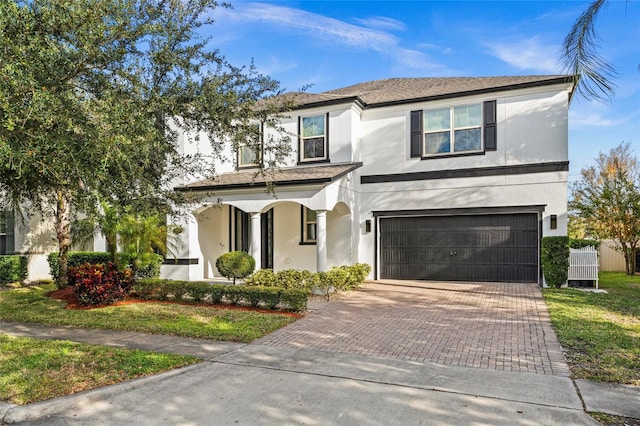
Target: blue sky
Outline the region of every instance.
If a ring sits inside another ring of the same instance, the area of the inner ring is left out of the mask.
[[[293,91],[309,85],[308,92],[317,93],[366,81],[394,77],[436,77],[558,74],[564,72],[558,58],[562,42],[573,22],[588,5],[588,1],[396,1],[253,1],[231,0],[232,9],[217,9],[212,16],[216,21],[211,30],[211,46],[217,48],[236,66],[254,63],[258,71],[279,81],[283,89]],[[636,1],[611,0],[596,22],[601,42],[601,53],[618,71],[616,96],[612,102],[605,103],[573,98],[569,118],[570,180],[578,179],[580,169],[591,164],[600,151],[606,152],[623,141],[630,141],[638,158],[640,154],[640,3]]]

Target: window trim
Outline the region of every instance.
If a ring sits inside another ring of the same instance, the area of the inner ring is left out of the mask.
[[[329,149],[329,114],[328,112],[324,114],[316,114],[302,115],[298,117],[298,165],[302,164],[317,163],[323,163],[330,162]],[[324,156],[322,157],[304,158],[304,143],[305,139],[317,138],[317,136],[306,138],[303,137],[303,122],[304,118],[313,118],[316,117],[324,117]]]
[[[312,223],[316,225],[316,238],[317,236],[317,217],[315,221],[309,221],[307,217],[308,211],[313,211],[302,204],[301,206],[301,220],[300,241],[300,245],[317,245],[317,239],[312,240],[307,237],[308,233],[307,232],[307,225]]]

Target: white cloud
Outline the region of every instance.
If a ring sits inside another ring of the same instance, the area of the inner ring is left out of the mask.
[[[417,46],[423,49],[429,50],[433,50],[446,55],[451,54],[454,50],[450,47],[446,47],[430,43],[421,43]]]
[[[556,73],[561,72],[562,68],[557,60],[559,47],[555,45],[543,44],[537,35],[530,38],[514,42],[490,43],[486,43],[489,53],[506,63],[520,70],[529,70],[546,73]]]
[[[264,75],[273,75],[279,73],[285,72],[294,69],[298,66],[297,62],[291,60],[287,61],[287,60],[284,61],[280,58],[272,55],[267,58],[266,64],[264,60],[257,68],[258,72]]]
[[[403,31],[407,28],[404,23],[395,19],[386,17],[381,17],[377,17],[365,18],[364,19],[356,18],[354,21],[366,27],[383,30],[390,30]]]
[[[569,117],[569,121],[573,127],[581,126],[602,127],[609,127],[621,125],[628,120],[624,119],[613,119],[602,115],[597,113],[585,114],[574,113],[570,112]]]
[[[263,24],[271,30],[280,32],[293,31],[305,37],[357,49],[373,51],[390,58],[400,65],[428,72],[446,71],[445,67],[435,62],[426,54],[420,51],[402,47],[398,38],[388,32],[356,25],[325,16],[297,9],[264,3],[237,3],[233,9],[218,9],[215,13],[215,20],[242,25],[248,25]],[[375,20],[365,20],[369,26],[375,23],[380,27],[384,26],[399,29],[401,22],[386,18],[372,18]]]
[[[592,102],[572,108],[569,112],[569,122],[572,127],[609,127],[622,126],[628,123],[633,123],[638,115],[638,111],[633,111],[624,115],[619,115],[615,109],[606,104]]]

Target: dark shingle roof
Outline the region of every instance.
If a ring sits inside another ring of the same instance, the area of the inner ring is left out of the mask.
[[[293,185],[329,183],[360,167],[363,163],[342,163],[337,164],[299,166],[290,168],[272,169],[265,170],[261,173],[255,169],[242,170],[235,172],[223,173],[212,179],[206,179],[176,187],[176,191],[198,191],[232,189],[254,187],[264,187],[268,185]]]
[[[359,101],[364,107],[374,107],[454,97],[482,93],[486,93],[562,83],[574,83],[574,77],[565,75],[544,75],[542,76],[471,77],[423,78],[392,78],[361,83],[354,85],[317,94],[303,92],[289,95],[294,96],[299,108],[316,104],[339,103],[350,101]]]

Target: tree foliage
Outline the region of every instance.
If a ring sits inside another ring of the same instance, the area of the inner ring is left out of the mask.
[[[580,77],[577,87],[577,92],[588,98],[597,99],[608,99],[613,95],[616,86],[613,80],[616,74],[615,68],[604,58],[598,53],[599,43],[599,37],[596,27],[596,21],[599,14],[604,10],[609,0],[594,0],[584,12],[577,19],[564,40],[562,50],[562,57],[565,66],[572,74]]]
[[[631,275],[635,272],[636,254],[640,246],[640,164],[637,158],[632,155],[631,143],[622,143],[606,154],[600,153],[595,165],[586,168],[581,171],[581,178],[571,188],[570,208],[582,219],[585,226],[587,235],[600,239],[611,239],[616,241],[618,250],[625,256],[626,273]]]
[[[180,177],[213,175],[212,161],[195,156],[183,156],[177,146],[177,128],[209,134],[215,153],[221,152],[220,141],[238,142],[252,135],[255,120],[274,124],[273,117],[286,106],[274,102],[256,109],[258,99],[279,93],[277,81],[256,73],[253,67],[239,68],[230,65],[218,51],[210,48],[210,39],[200,37],[202,28],[211,25],[210,13],[219,6],[215,0],[7,0],[0,3],[0,198],[16,206],[27,204],[31,211],[38,211],[55,222],[61,269],[66,270],[66,256],[71,244],[70,224],[79,210],[90,216],[99,211],[100,202],[107,202],[120,212],[126,207],[138,212],[166,212],[184,193],[173,192],[170,184]],[[274,139],[264,149],[273,151],[276,158],[284,156],[284,140]],[[65,284],[66,273],[61,273],[60,287]]]

